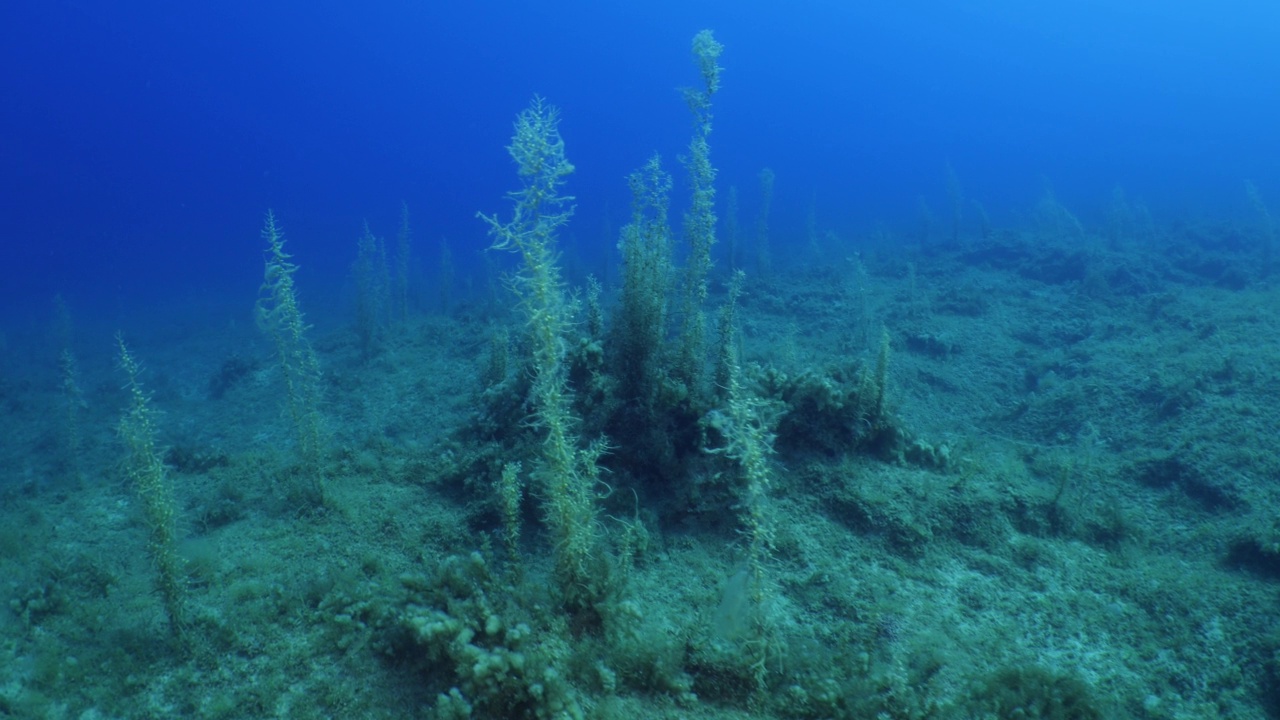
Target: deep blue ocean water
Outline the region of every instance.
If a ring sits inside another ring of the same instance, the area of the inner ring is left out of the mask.
[[[1086,221],[1101,215],[1117,185],[1159,217],[1234,217],[1251,211],[1243,189],[1246,179],[1274,202],[1280,198],[1280,52],[1280,4],[1247,0],[1216,4],[1162,1],[1039,3],[1011,2],[597,2],[252,2],[186,3],[17,0],[0,9],[0,181],[0,306],[11,319],[46,319],[52,295],[62,293],[80,314],[104,307],[120,314],[158,299],[172,303],[243,296],[248,307],[261,275],[259,228],[266,208],[274,208],[307,272],[303,284],[340,280],[350,266],[363,219],[380,235],[393,237],[402,200],[412,211],[418,251],[430,260],[445,240],[461,266],[488,242],[475,212],[502,210],[516,179],[505,151],[512,118],[537,93],[561,108],[569,158],[578,168],[567,189],[578,198],[577,214],[563,241],[594,273],[615,260],[616,231],[629,213],[625,176],[657,151],[677,178],[677,214],[690,121],[678,90],[697,82],[688,47],[694,32],[710,27],[725,46],[723,88],[716,98],[713,150],[722,202],[728,185],[740,187],[743,216],[755,213],[757,174],[765,166],[776,172],[775,232],[802,235],[811,211],[822,227],[845,238],[878,225],[911,227],[923,202],[945,216],[947,168],[998,221],[1026,212],[1047,187]]]

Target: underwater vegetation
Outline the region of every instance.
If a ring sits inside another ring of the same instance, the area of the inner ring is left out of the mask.
[[[671,227],[675,180],[654,155],[627,177],[632,213],[615,238],[620,266],[612,282],[567,272],[561,237],[573,220],[571,145],[552,100],[536,97],[516,115],[507,151],[516,169],[505,208],[478,214],[495,259],[488,289],[462,293],[446,246],[430,291],[413,272],[409,207],[390,247],[365,224],[355,244],[349,319],[334,328],[309,325],[302,268],[286,250],[284,220],[267,211],[256,326],[178,342],[120,335],[109,353],[72,336],[72,311],[60,301],[42,375],[27,384],[10,367],[0,379],[11,444],[4,461],[57,481],[7,484],[0,513],[0,717],[579,718],[1280,718],[1280,639],[1273,617],[1280,548],[1275,479],[1277,288],[1270,226],[1162,224],[1118,193],[1102,229],[1087,226],[1048,192],[1019,227],[963,219],[960,181],[948,166],[952,227],[877,244],[788,229],[769,214],[784,181],[763,170],[753,248],[741,228],[736,189],[718,217],[712,114],[726,49],[706,30],[691,42],[697,83],[683,94],[692,118],[680,228]]]

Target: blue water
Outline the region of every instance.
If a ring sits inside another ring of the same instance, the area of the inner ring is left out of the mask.
[[[260,270],[258,229],[265,209],[274,208],[315,278],[345,273],[364,218],[378,234],[393,235],[401,201],[408,203],[423,247],[446,237],[462,263],[487,242],[474,212],[498,210],[514,179],[504,147],[513,115],[537,92],[560,107],[579,209],[569,239],[602,264],[629,209],[624,176],[657,151],[681,180],[677,158],[688,139],[689,119],[677,90],[696,81],[688,56],[689,37],[706,26],[726,45],[724,87],[715,100],[714,154],[720,188],[741,187],[743,213],[751,217],[756,172],[767,166],[777,173],[774,226],[801,228],[812,204],[822,225],[844,232],[875,225],[910,226],[923,196],[937,210],[946,207],[946,166],[996,219],[1027,207],[1050,185],[1061,202],[1089,218],[1118,184],[1158,215],[1245,213],[1244,180],[1279,196],[1280,54],[1274,52],[1280,9],[1275,3],[1087,2],[1032,6],[1022,2],[894,3],[802,2],[499,2],[249,3],[19,2],[0,10],[4,198],[0,218],[0,299],[7,310],[43,311],[57,291],[83,306],[170,297],[176,292],[251,293]]]

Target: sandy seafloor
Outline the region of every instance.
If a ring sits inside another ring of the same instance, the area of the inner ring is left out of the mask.
[[[310,335],[322,368],[328,502],[317,510],[283,490],[296,460],[273,349],[251,320],[252,300],[158,310],[108,323],[79,318],[74,292],[68,295],[80,395],[67,395],[58,361],[63,345],[54,313],[4,331],[0,371],[0,718],[406,718],[446,716],[437,698],[462,682],[459,656],[418,648],[405,631],[452,555],[490,575],[483,600],[505,623],[524,622],[576,704],[560,716],[659,718],[985,717],[1280,718],[1278,590],[1280,586],[1280,282],[1231,224],[1182,223],[1136,238],[1065,237],[1033,227],[994,230],[985,238],[904,252],[798,247],[794,265],[749,274],[738,317],[746,376],[848,373],[874,362],[882,326],[891,340],[887,409],[935,461],[780,446],[773,458],[769,504],[776,535],[769,564],[773,631],[763,698],[734,657],[750,652],[724,615],[744,554],[737,507],[669,513],[613,476],[601,523],[616,543],[623,519],[643,527],[620,603],[630,615],[623,642],[571,626],[541,597],[549,555],[534,496],[526,500],[519,590],[504,552],[487,477],[458,477],[468,455],[492,336],[522,332],[512,299],[459,298],[446,313],[426,307],[386,329],[377,351],[365,357],[344,314],[318,320]],[[120,328],[143,366],[176,503],[190,609],[185,650],[171,640],[148,556],[145,524],[124,471],[125,453],[115,429],[126,400],[111,337]],[[529,717],[548,712],[530,701],[505,711]],[[712,314],[725,295],[719,271],[707,309]],[[606,278],[605,312],[616,297]]]

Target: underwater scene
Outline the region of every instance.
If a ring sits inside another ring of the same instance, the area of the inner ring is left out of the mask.
[[[888,720],[1280,718],[1280,53],[1280,4],[1254,2],[958,2],[562,1],[161,3],[151,0],[42,0],[0,9],[3,80],[0,222],[0,718],[95,720],[163,718]]]

